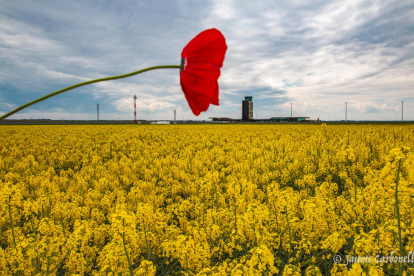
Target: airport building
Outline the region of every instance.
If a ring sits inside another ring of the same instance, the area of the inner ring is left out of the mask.
[[[245,100],[242,101],[242,120],[245,121],[252,120],[253,118],[253,105],[252,96],[245,96]]]
[[[245,96],[245,100],[242,101],[242,118],[240,119],[234,119],[226,117],[212,117],[208,118],[213,120],[211,121],[232,122],[242,121],[247,122],[296,122],[313,121],[317,121],[315,120],[310,120],[310,117],[272,117],[269,119],[254,119],[253,114],[253,97],[251,96]]]

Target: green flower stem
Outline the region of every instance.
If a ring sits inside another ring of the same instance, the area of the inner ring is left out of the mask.
[[[182,67],[179,65],[160,65],[162,66],[158,66],[150,67],[137,71],[121,75],[115,76],[96,79],[76,84],[57,91],[51,93],[35,100],[25,104],[6,114],[0,117],[0,121],[21,110],[36,103],[37,103],[54,96],[67,91],[70,90],[86,85],[99,82],[124,78],[139,74],[144,72],[157,69],[161,69],[174,68],[180,69]]]
[[[48,265],[48,271],[46,275],[50,275],[49,274],[54,272],[54,270],[55,270],[61,266],[62,264],[66,259],[69,254],[72,250],[73,248],[69,250],[68,250],[66,254],[58,264],[49,272],[49,262]],[[37,270],[38,263],[36,264],[36,268]]]
[[[188,264],[188,256],[187,251],[185,256],[186,258],[186,265],[187,275],[190,276]]]
[[[396,179],[395,198],[395,207],[397,215],[398,230],[399,240],[400,257],[402,257],[405,252],[402,240],[401,228],[400,215],[399,207],[398,194],[398,190],[399,178],[401,167],[401,158],[399,161],[397,175]],[[400,268],[399,275],[402,276],[403,274],[404,267],[404,263],[402,261],[400,264]]]
[[[235,234],[237,237],[237,213],[236,198],[236,191],[235,187],[236,183],[234,183],[234,194],[233,198],[234,210],[234,214],[235,220],[234,224],[235,230]]]
[[[10,202],[11,200],[11,196],[9,196],[9,201],[8,205],[9,213],[9,217],[11,225],[12,235],[13,239],[13,243],[16,250],[17,249],[17,245],[16,244],[14,230],[12,217],[11,210]]]
[[[126,248],[125,243],[125,232],[121,234],[123,242],[123,247],[127,258],[129,270],[130,272],[130,276],[133,276],[134,274],[132,267],[132,265],[130,261],[129,255]]]
[[[289,248],[288,263],[289,265],[289,262],[291,254],[292,243],[291,236],[291,230],[288,217],[287,207],[285,204],[285,211],[287,224],[289,232]]]
[[[147,257],[147,261],[150,261],[150,255],[149,248],[150,250],[148,243],[147,233],[145,223],[145,218],[143,221],[143,227],[145,236],[146,248]]]

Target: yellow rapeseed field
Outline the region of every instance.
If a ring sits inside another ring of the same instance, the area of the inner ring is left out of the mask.
[[[410,252],[414,250],[413,205],[414,187],[414,125],[327,125],[166,125],[86,126],[0,126],[0,275],[399,275],[414,275],[414,265],[410,259]],[[364,261],[354,261],[358,257],[372,258]],[[394,261],[400,257],[408,261]]]

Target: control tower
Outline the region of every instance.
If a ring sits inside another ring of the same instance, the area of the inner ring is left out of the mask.
[[[252,119],[253,119],[253,107],[252,96],[245,96],[245,100],[242,101],[242,120],[244,121],[248,121]]]

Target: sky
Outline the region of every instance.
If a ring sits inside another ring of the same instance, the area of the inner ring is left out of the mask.
[[[182,0],[106,1],[12,1],[0,0],[0,115],[51,92],[86,80],[123,74],[158,65],[179,65],[182,48],[193,38],[204,29],[217,28],[224,35],[228,47],[219,80],[219,106],[211,105],[209,109],[197,116],[192,113],[181,89],[178,69],[164,69],[151,71],[128,78],[89,85],[60,94],[12,115],[9,119],[30,119],[97,120],[96,107],[98,102],[100,120],[133,120],[133,95],[137,95],[137,120],[173,120],[175,108],[179,120],[206,120],[210,117],[242,118],[241,103],[245,96],[253,96],[254,118],[266,118],[291,115],[301,116],[324,120],[344,120],[347,102],[347,120],[401,120],[403,100],[404,120],[414,120],[414,1],[340,1],[299,0],[287,1],[238,1],[220,0],[204,1]]]

